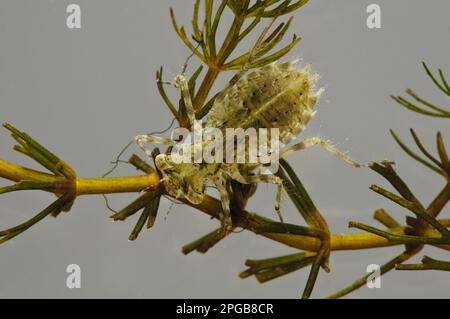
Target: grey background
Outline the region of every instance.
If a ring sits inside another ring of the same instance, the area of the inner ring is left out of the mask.
[[[155,90],[154,72],[162,64],[168,77],[177,74],[188,53],[171,28],[168,13],[170,5],[175,8],[180,24],[189,25],[193,0],[144,0],[122,1],[116,0],[74,1],[82,7],[82,30],[68,30],[65,25],[67,0],[0,0],[0,119],[28,132],[69,163],[83,176],[99,176],[110,167],[109,162],[133,135],[166,128],[172,118]],[[163,200],[155,229],[143,232],[136,242],[131,243],[126,240],[136,220],[111,224],[102,197],[79,197],[71,212],[54,219],[47,219],[0,248],[0,297],[158,297],[296,298],[303,289],[309,271],[304,270],[263,285],[252,279],[241,280],[236,275],[243,269],[245,258],[265,258],[295,252],[288,248],[246,232],[231,236],[205,255],[182,256],[180,247],[213,229],[218,224],[186,206],[174,206],[167,215],[170,203]],[[341,149],[362,163],[386,158],[397,162],[399,171],[424,202],[428,203],[443,185],[441,180],[409,159],[395,144],[387,132],[390,127],[406,138],[409,127],[414,127],[430,146],[438,128],[449,138],[448,121],[421,117],[395,105],[388,96],[410,87],[440,104],[448,103],[429,82],[421,68],[420,61],[428,61],[433,68],[442,67],[449,71],[450,44],[448,40],[450,3],[446,1],[422,1],[416,0],[374,1],[382,6],[382,30],[370,30],[365,27],[367,1],[312,1],[296,14],[291,31],[303,36],[303,40],[289,58],[300,56],[321,75],[320,84],[326,91],[318,106],[318,113],[302,136],[320,136],[330,139]],[[353,169],[319,148],[291,155],[290,160],[334,232],[348,232],[347,221],[354,220],[375,224],[371,219],[375,208],[384,207],[401,221],[407,213],[369,190],[368,186],[375,183],[387,186],[383,180],[371,171]],[[355,298],[430,297],[448,297],[449,274],[432,272],[398,272],[382,277],[382,289],[363,288],[350,296]],[[401,251],[402,247],[332,253],[330,274],[320,274],[313,296],[320,297],[336,291],[364,274],[368,264],[385,262]],[[53,196],[36,192],[7,194],[1,197],[1,228],[9,227],[25,220],[54,200]],[[263,215],[275,218],[273,211],[274,187],[262,185],[248,208]],[[10,150],[13,143],[4,130],[0,136],[0,153],[2,158],[34,167],[34,163]],[[70,290],[65,286],[67,264],[78,263],[82,270],[82,288]],[[283,214],[288,222],[303,223],[286,197],[283,203]],[[110,196],[113,207],[120,208],[127,204],[135,195]],[[428,249],[427,253],[435,257],[449,257],[436,249]],[[116,175],[133,174],[133,169],[121,166]],[[169,89],[175,98],[178,94],[175,89]],[[199,62],[192,61],[191,69]]]

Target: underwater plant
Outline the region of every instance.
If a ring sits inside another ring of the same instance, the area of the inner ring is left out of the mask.
[[[398,195],[376,185],[369,187],[375,192],[398,204],[412,213],[414,217],[408,216],[404,225],[393,219],[385,210],[377,209],[373,218],[387,227],[383,230],[352,221],[349,226],[364,231],[359,233],[339,234],[332,233],[325,218],[317,208],[297,174],[285,159],[280,160],[281,167],[276,175],[282,182],[283,187],[308,227],[280,222],[263,217],[246,209],[247,202],[257,189],[258,183],[243,183],[233,180],[229,181],[228,197],[233,228],[241,228],[298,250],[295,254],[260,260],[247,260],[245,264],[248,268],[239,274],[242,279],[253,276],[260,282],[265,282],[310,266],[310,273],[301,297],[310,298],[320,270],[330,271],[329,258],[332,251],[364,249],[377,247],[404,246],[404,251],[381,267],[382,274],[392,270],[418,270],[423,269],[450,270],[449,262],[424,257],[422,264],[414,265],[404,263],[416,255],[427,245],[450,250],[450,220],[437,218],[450,199],[450,162],[441,133],[436,136],[437,156],[431,154],[412,129],[412,137],[422,155],[412,151],[392,130],[392,135],[402,149],[414,159],[444,178],[444,187],[429,205],[422,203],[399,175],[391,162],[372,163],[368,166],[388,181],[398,191]],[[192,99],[192,106],[196,120],[207,117],[222,92],[213,92],[214,83],[227,71],[248,71],[262,68],[278,61],[293,49],[302,40],[294,34],[288,46],[275,50],[288,33],[292,19],[277,24],[277,20],[303,8],[308,0],[221,0],[216,7],[213,0],[194,0],[192,34],[188,36],[186,29],[178,25],[174,11],[170,11],[174,28],[179,37],[201,64],[187,80],[187,89]],[[0,176],[16,183],[0,189],[0,194],[24,190],[40,190],[53,193],[57,196],[56,200],[25,223],[0,232],[0,244],[19,235],[49,215],[55,217],[70,210],[75,200],[80,196],[134,192],[139,194],[136,200],[111,216],[113,220],[124,221],[133,215],[141,213],[128,239],[135,240],[144,227],[150,228],[154,226],[162,196],[173,197],[163,184],[160,168],[152,166],[134,153],[127,161],[143,173],[137,176],[117,177],[108,177],[110,171],[101,178],[81,178],[69,165],[28,135],[9,124],[4,125],[18,143],[13,149],[33,159],[51,173],[38,171],[0,160]],[[162,67],[156,73],[158,92],[180,127],[191,129],[190,110],[185,98],[175,101],[170,100],[166,92]],[[392,97],[401,105],[415,112],[429,116],[450,118],[449,111],[437,106],[420,97],[412,90],[406,90],[407,94],[414,102],[400,96]],[[182,247],[182,253],[188,254],[194,251],[205,253],[221,240],[231,235],[220,228]],[[180,198],[184,203],[218,220],[223,210],[222,201],[205,194],[200,202],[194,203],[184,198]],[[238,46],[255,33],[261,25],[267,27],[252,51],[238,53]],[[450,96],[450,89],[442,69],[437,78],[424,63],[426,72],[432,81],[443,93]],[[222,19],[226,10],[234,16],[223,41],[217,43],[218,30],[223,28]],[[329,297],[341,297],[366,284],[369,273],[346,288]],[[150,156],[156,158],[158,149]]]

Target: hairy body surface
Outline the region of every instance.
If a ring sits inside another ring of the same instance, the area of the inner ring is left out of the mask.
[[[334,148],[329,143],[318,138],[311,138],[291,146],[285,147],[300,134],[314,114],[313,109],[321,92],[312,89],[317,76],[310,74],[310,66],[300,69],[295,67],[297,60],[279,64],[273,63],[258,69],[247,75],[243,75],[231,82],[218,94],[203,126],[196,125],[195,113],[187,82],[183,75],[176,76],[175,85],[180,88],[191,126],[195,132],[195,127],[206,128],[216,128],[224,132],[229,128],[255,129],[264,128],[277,128],[279,133],[279,143],[282,148],[277,155],[277,159],[292,152],[300,150],[316,145],[320,145],[349,163],[357,167],[361,166]],[[277,193],[275,203],[275,209],[281,220],[280,205],[282,189],[282,182],[280,178],[274,175],[261,172],[261,165],[244,163],[208,163],[204,162],[196,163],[176,163],[171,154],[160,154],[155,157],[155,164],[160,172],[167,193],[176,198],[184,198],[195,204],[201,203],[207,184],[211,182],[217,189],[220,195],[223,211],[220,215],[223,231],[229,231],[233,228],[230,209],[230,181],[234,180],[243,184],[250,184],[262,182],[277,184]],[[174,141],[155,136],[141,135],[135,138],[136,142],[150,156],[152,151],[144,147],[146,142],[162,143],[171,146],[175,145]],[[245,137],[243,141],[236,141],[245,143]]]

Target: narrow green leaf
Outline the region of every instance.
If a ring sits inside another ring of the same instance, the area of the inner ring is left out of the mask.
[[[252,59],[256,59],[264,55],[272,50],[282,39],[289,28],[292,21],[292,16],[286,24],[282,23],[265,39],[263,40],[259,49],[254,53],[248,52],[227,63],[224,67],[228,69],[234,69],[237,67],[241,66],[246,63],[249,59],[252,53]],[[244,30],[244,36],[247,31],[248,30]],[[248,28],[252,27],[251,23]],[[243,36],[243,35],[240,35],[240,39]]]
[[[205,117],[208,113],[214,104],[215,99],[222,93],[220,92],[219,92],[205,104],[205,105],[196,115],[196,119],[199,120]]]
[[[447,95],[450,95],[450,87],[442,70],[443,69],[439,69],[439,74],[442,81],[446,89],[447,93]]]
[[[144,209],[139,218],[128,239],[131,241],[132,241],[136,240],[142,229],[148,218],[150,211],[145,209]]]
[[[188,38],[183,27],[179,28],[176,19],[175,14],[172,8],[170,8],[170,14],[173,27],[175,31],[180,38],[191,51],[193,53],[203,62],[207,65],[207,61],[205,57],[197,50],[196,46],[194,46]]]
[[[293,182],[297,192],[301,197],[303,202],[305,203],[306,208],[310,211],[316,211],[317,209],[308,193],[293,169],[287,161],[281,158],[280,162],[284,170],[285,170],[289,177],[292,181]]]
[[[240,42],[260,23],[262,17],[258,16],[254,18],[252,22],[248,25],[246,29],[244,29],[239,36],[237,41]]]
[[[153,200],[151,200],[149,204],[143,210],[148,212],[148,218],[146,228],[149,229],[153,227],[156,219],[159,208],[161,197],[162,194],[158,193]]]
[[[396,134],[393,130],[389,130],[394,139],[397,143],[409,156],[427,167],[440,175],[442,175],[442,170],[431,163],[422,158],[414,152],[408,148]]]
[[[272,10],[271,10],[264,12],[263,17],[268,18],[277,17],[288,14],[298,9],[306,4],[310,0],[300,0],[297,2],[291,5],[289,5],[292,0],[286,0],[279,6]]]
[[[318,238],[320,239],[325,237],[327,235],[322,231],[318,229],[306,227],[297,225],[275,222],[266,225],[262,227],[255,228],[254,232],[257,234],[270,233],[278,233],[298,235],[308,236]]]
[[[424,209],[414,202],[407,200],[388,191],[376,185],[371,185],[370,189],[394,202],[407,209],[425,221],[432,226],[444,236],[450,239],[450,231]]]
[[[255,274],[255,278],[257,279],[259,283],[265,283],[272,280],[309,266],[314,261],[314,257],[307,257],[298,261],[283,265],[266,271],[262,271]]]
[[[282,49],[277,52],[259,60],[258,60],[251,64],[251,68],[257,68],[262,67],[273,62],[277,61],[289,53],[301,40],[301,38],[298,38],[294,37],[294,39],[291,44],[288,45]]]
[[[449,169],[450,163],[449,157],[447,152],[446,149],[445,144],[443,140],[441,132],[439,132],[438,131],[436,140],[437,142],[437,147],[440,158],[444,168]]]
[[[164,83],[162,77],[163,71],[163,67],[161,66],[160,70],[156,72],[157,88],[158,90],[160,95],[171,112],[178,122],[180,122],[180,115],[171,101],[168,97],[165,91],[164,87]]]
[[[188,82],[188,86],[190,91],[191,96],[194,96],[195,92],[196,84],[196,82],[203,69],[203,65],[200,65],[197,69],[193,74],[189,80]]]
[[[200,4],[200,0],[195,0],[193,15],[192,23],[193,29],[194,35],[193,33],[194,38],[197,42],[201,42],[202,38],[202,35],[200,29],[198,19],[199,21],[199,14]]]
[[[49,215],[55,212],[60,212],[66,206],[67,202],[74,200],[74,195],[71,191],[58,198],[55,202],[54,202],[46,208],[32,218],[25,222],[19,225],[3,231],[0,231],[0,236],[4,236],[0,240],[0,244],[5,242],[15,237],[28,229]]]
[[[226,237],[227,233],[225,232],[220,228],[219,228],[187,245],[185,245],[182,249],[182,253],[186,255],[190,253],[195,250],[201,253],[205,253],[211,248],[215,245],[221,240]]]
[[[428,152],[421,142],[414,130],[411,127],[410,132],[416,144],[421,151],[426,156],[439,167],[443,169],[444,168],[441,162],[440,162]]]
[[[438,107],[431,103],[426,100],[423,99],[416,94],[413,90],[407,88],[406,93],[412,97],[417,101],[430,108],[438,112],[438,113],[442,113],[445,117],[445,115],[450,115],[450,112],[446,111],[443,109]]]
[[[363,286],[367,283],[367,279],[373,274],[370,273],[364,276],[345,288],[325,298],[330,299],[334,299],[342,297],[358,289]],[[395,266],[411,258],[411,254],[406,251],[392,259],[385,264],[380,267],[381,275],[383,275],[395,268]]]
[[[57,171],[59,176],[60,175],[64,176],[69,179],[76,179],[76,173],[70,166],[60,159],[54,154],[48,150],[30,136],[24,132],[19,131],[14,127],[8,123],[4,123],[3,126],[11,132],[13,136],[27,151],[30,155],[34,155],[45,160],[45,162],[51,163],[54,168],[50,171]]]
[[[111,219],[115,221],[119,221],[118,220],[122,221],[134,214],[140,210],[150,202],[156,195],[156,191],[148,191],[139,197],[120,211],[117,213],[110,216]]]
[[[316,282],[320,268],[321,265],[323,261],[326,256],[326,250],[323,248],[321,248],[315,257],[314,261],[312,264],[309,276],[302,296],[302,299],[307,299],[310,297]]]
[[[211,56],[214,60],[216,57],[216,40],[217,30],[219,26],[221,18],[226,7],[228,0],[222,0],[222,1],[216,13],[211,30],[210,40],[211,52]]]
[[[397,103],[414,112],[434,117],[438,117],[443,118],[450,117],[444,114],[439,112],[437,113],[428,111],[421,108],[413,104],[400,96],[391,96],[391,98],[395,100]]]
[[[433,82],[441,91],[450,96],[450,92],[447,89],[447,88],[440,84],[430,70],[425,62],[422,62],[422,64],[427,74]]]
[[[16,191],[27,190],[44,190],[48,191],[55,190],[58,185],[58,183],[53,181],[48,181],[50,182],[44,181],[22,180],[13,185],[8,186],[0,188],[0,195],[3,194]]]

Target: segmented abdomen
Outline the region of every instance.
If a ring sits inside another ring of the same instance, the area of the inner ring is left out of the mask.
[[[287,144],[300,133],[314,114],[313,109],[319,94],[312,89],[316,77],[310,74],[308,66],[302,69],[295,68],[296,61],[280,64],[271,64],[257,70],[242,78],[236,83],[225,90],[215,101],[208,115],[205,127],[228,128],[279,128],[280,138],[280,143]]]

